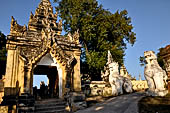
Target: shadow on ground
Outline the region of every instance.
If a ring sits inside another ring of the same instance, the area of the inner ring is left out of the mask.
[[[166,96],[168,97],[154,97],[146,96],[148,97],[143,97],[138,103],[138,109],[139,113],[170,113],[170,97]]]

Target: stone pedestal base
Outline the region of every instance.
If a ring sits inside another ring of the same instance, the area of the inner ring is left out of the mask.
[[[167,95],[168,94],[168,90],[158,91],[152,91],[148,90],[146,93],[147,96],[161,96],[162,97]]]
[[[13,95],[9,95],[11,96],[5,96],[4,95],[3,100],[1,104],[2,105],[6,105],[4,106],[9,105],[16,105],[17,103],[17,96]]]
[[[24,94],[20,94],[22,95],[18,97],[18,112],[21,113],[19,112],[23,113],[22,112],[26,113],[29,112],[33,112],[35,108],[34,107],[35,100],[33,96],[27,93],[22,93]]]
[[[0,106],[0,113],[8,113],[8,106]]]
[[[86,108],[87,106],[85,99],[85,94],[84,94],[81,92],[70,92],[67,99],[68,101],[69,106],[71,110],[71,111],[75,111]]]
[[[112,87],[106,87],[103,89],[102,96],[105,97],[109,97],[114,96],[112,93]]]

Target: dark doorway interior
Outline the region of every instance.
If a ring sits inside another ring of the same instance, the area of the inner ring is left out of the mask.
[[[36,65],[38,66],[34,69],[34,76],[39,75],[47,75],[48,79],[48,84],[45,84],[43,81],[43,79],[40,85],[40,89],[39,89],[35,87],[33,87],[33,93],[36,99],[43,98],[49,98],[58,97],[59,93],[59,89],[58,82],[59,84],[58,74],[57,67],[53,66],[40,65]]]

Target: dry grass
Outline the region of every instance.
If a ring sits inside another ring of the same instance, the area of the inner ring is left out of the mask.
[[[150,96],[144,97],[139,101],[138,105],[139,109],[139,113],[170,113],[170,94],[169,94],[165,97],[152,97]]]

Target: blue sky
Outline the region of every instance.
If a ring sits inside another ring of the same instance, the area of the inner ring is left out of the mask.
[[[134,29],[133,29],[136,34],[137,39],[135,44],[132,46],[128,45],[128,47],[126,51],[125,61],[125,65],[128,71],[132,76],[136,76],[138,79],[138,75],[141,74],[143,79],[143,71],[144,69],[140,66],[139,61],[139,57],[143,55],[144,51],[152,50],[156,52],[156,53],[159,51],[157,51],[160,47],[164,47],[169,44],[170,44],[170,0],[98,0],[98,2],[104,6],[104,8],[109,10],[113,13],[118,10],[120,11],[126,9],[128,12],[128,16],[130,16],[132,20],[132,23],[134,27]],[[29,19],[30,14],[31,10],[34,14],[36,8],[41,0],[1,0],[0,5],[0,31],[1,31],[6,35],[8,35],[10,30],[10,26],[11,16],[15,16],[14,17],[18,22],[21,25],[27,24]],[[51,5],[55,6],[55,3]]]

